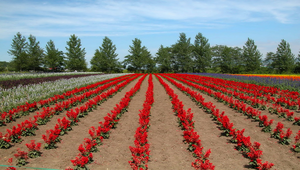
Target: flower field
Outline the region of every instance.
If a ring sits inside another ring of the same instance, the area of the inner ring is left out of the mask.
[[[209,170],[214,169],[256,169],[265,170],[270,169],[285,170],[300,169],[300,98],[298,92],[272,87],[245,83],[191,74],[123,74],[99,79],[88,84],[74,85],[65,90],[54,93],[49,93],[45,98],[37,98],[24,104],[16,104],[0,112],[0,169],[32,169],[36,168],[77,170],[138,169],[205,169]]]
[[[209,73],[196,73],[194,74],[205,76],[207,76],[231,80],[240,81],[252,84],[258,84],[264,86],[274,86],[279,88],[283,90],[284,89],[292,91],[296,91],[300,92],[300,76],[298,75],[282,75],[270,74],[272,75],[266,74],[229,74]]]

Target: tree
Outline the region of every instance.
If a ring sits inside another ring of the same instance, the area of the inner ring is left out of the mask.
[[[190,38],[187,38],[185,33],[180,33],[179,39],[176,44],[172,45],[172,63],[174,67],[175,68],[173,68],[175,72],[188,72],[193,70],[192,67],[193,65],[191,56],[191,52],[192,50],[190,42]]]
[[[278,44],[277,50],[274,56],[272,65],[276,70],[276,71],[280,73],[285,73],[283,72],[289,73],[293,71],[295,66],[295,59],[294,54],[292,54],[289,43],[287,43],[283,38],[282,40],[279,45]]]
[[[98,47],[100,48],[95,50],[94,56],[91,61],[92,69],[94,71],[108,72],[110,73],[113,71],[117,71],[120,67],[120,63],[119,63],[117,58],[118,54],[116,52],[116,47],[109,38],[105,36],[103,40],[102,47]]]
[[[198,33],[195,38],[194,44],[193,48],[192,53],[194,60],[194,64],[197,70],[201,71],[202,72],[206,72],[207,68],[209,68],[211,65],[211,58],[212,60],[210,44],[208,43],[208,39],[207,39],[200,33]]]
[[[221,54],[223,50],[226,47],[223,45],[216,45],[211,47],[212,63],[212,67],[214,71],[215,69],[215,72],[220,72],[221,58]]]
[[[0,72],[4,71],[8,71],[9,62],[4,61],[0,61]]]
[[[257,47],[255,44],[254,40],[253,40],[249,38],[248,39],[244,46],[243,47],[243,55],[242,55],[245,61],[245,70],[246,72],[250,72],[254,73],[260,69],[260,66],[262,61],[261,56],[262,56]]]
[[[233,73],[234,63],[234,61],[232,55],[232,49],[229,47],[225,46],[225,47],[221,53],[221,65],[220,63],[221,71],[224,73]]]
[[[215,70],[221,69],[220,70],[220,72],[225,73],[241,73],[243,70],[244,65],[242,57],[242,49],[238,47],[230,47],[222,45],[217,45],[211,48],[212,52],[213,60],[213,66]]]
[[[49,69],[53,71],[58,71],[62,70],[65,64],[64,61],[64,57],[63,52],[55,48],[55,45],[53,41],[51,39],[49,42],[48,40],[46,47],[45,62],[45,66]]]
[[[36,38],[32,35],[30,35],[28,39],[29,41],[27,51],[28,56],[29,60],[29,61],[28,65],[30,70],[41,70],[42,65],[43,61],[44,53],[43,49],[39,46],[40,41],[36,42]]]
[[[82,49],[81,46],[81,40],[74,34],[70,36],[69,41],[67,41],[67,45],[68,45],[66,48],[67,52],[65,53],[67,57],[66,64],[66,68],[68,68],[70,70],[81,70],[85,71],[87,69],[87,65],[85,61],[85,57],[86,51],[85,53],[85,48]]]
[[[156,64],[155,60],[152,56],[150,52],[147,50],[143,51],[146,53],[144,54],[146,57],[145,64],[145,68],[149,74],[150,73],[156,72]]]
[[[296,66],[294,72],[296,73],[300,73],[300,50],[298,56],[296,59]]]
[[[8,51],[9,54],[13,56],[12,62],[14,67],[16,71],[19,71],[28,70],[28,63],[29,59],[27,53],[26,54],[27,45],[29,44],[27,44],[25,36],[22,36],[20,32],[18,32],[14,37],[12,41],[13,41],[11,45],[11,50]]]
[[[273,52],[269,52],[266,54],[266,58],[263,60],[263,64],[265,68],[265,72],[271,73],[275,72],[274,71],[273,63],[275,55]]]
[[[124,59],[123,64],[131,66],[134,70],[140,72],[143,70],[147,69],[147,60],[148,62],[151,58],[151,55],[149,51],[148,51],[146,47],[141,45],[142,41],[136,38],[133,41],[132,39],[133,45],[128,47],[131,48],[127,51],[131,54],[126,56],[125,57],[125,61]]]
[[[161,45],[156,54],[156,56],[155,60],[158,65],[159,63],[159,68],[160,72],[167,72],[171,71],[172,67],[171,62],[171,48],[167,47],[163,47],[163,45]]]

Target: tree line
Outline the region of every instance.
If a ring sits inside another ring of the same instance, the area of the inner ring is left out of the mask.
[[[125,69],[131,72],[204,72],[230,73],[300,73],[300,52],[297,57],[291,52],[290,45],[285,40],[281,40],[276,52],[268,52],[264,60],[253,39],[248,38],[243,47],[232,47],[224,45],[219,45],[211,46],[208,39],[199,32],[195,37],[194,43],[191,42],[191,38],[187,37],[185,33],[180,33],[177,42],[170,46],[165,47],[161,45],[155,55],[156,56],[152,56],[149,50],[143,45],[141,40],[137,38],[134,39],[129,47],[128,54],[121,63],[117,57],[116,46],[109,37],[104,37],[102,44],[95,52],[93,57],[90,62],[91,66],[90,71],[113,72],[121,72]],[[14,37],[12,44],[12,49],[7,52],[13,56],[12,64],[15,70],[47,70],[57,71],[67,69],[71,71],[76,70],[87,71],[87,64],[85,60],[85,48],[82,48],[81,41],[76,35],[71,35],[67,44],[65,53],[56,49],[53,41],[51,39],[47,44],[45,50],[40,47],[38,42],[34,36],[30,35],[28,41],[18,32]]]
[[[14,37],[12,41],[11,48],[8,52],[11,56],[13,56],[12,60],[9,65],[15,71],[31,71],[29,70],[38,71],[62,71],[66,69],[72,71],[76,70],[87,71],[87,64],[85,60],[85,48],[82,48],[81,40],[74,34],[70,36],[69,41],[67,41],[66,51],[65,53],[56,48],[54,43],[51,39],[47,43],[45,49],[41,48],[39,40],[38,42],[35,36],[31,35],[28,38],[28,40],[18,32]]]
[[[253,39],[248,38],[243,47],[244,48],[236,47],[231,47],[224,45],[219,45],[211,46],[208,39],[199,32],[195,37],[193,45],[190,38],[187,38],[185,33],[180,33],[179,40],[174,44],[169,47],[165,47],[161,45],[154,59],[158,66],[158,72],[204,72],[227,73],[235,73],[233,74],[244,73],[300,73],[300,51],[297,58],[291,51],[290,46],[285,40],[281,40],[276,52],[268,52],[267,56],[264,60]]]

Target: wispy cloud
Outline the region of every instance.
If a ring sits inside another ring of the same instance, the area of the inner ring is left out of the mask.
[[[204,27],[205,28],[218,28],[225,27],[236,22],[250,22],[267,21],[272,20],[277,22],[286,24],[295,22],[299,22],[300,14],[300,0],[288,0],[284,1],[274,0],[264,0],[258,1],[250,0],[246,1],[242,0],[222,0],[206,1],[188,0],[184,1],[180,0],[168,0],[152,1],[148,0],[132,1],[119,0],[103,1],[82,0],[74,1],[28,1],[30,0],[18,1],[15,0],[11,1],[0,1],[0,39],[19,32],[26,35],[31,34],[38,36],[68,36],[72,33],[89,36],[98,35],[120,35],[137,34],[154,33],[178,30],[184,28]]]

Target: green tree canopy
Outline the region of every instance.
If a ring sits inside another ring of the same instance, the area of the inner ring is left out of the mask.
[[[292,54],[289,43],[287,43],[283,38],[282,40],[279,45],[278,44],[277,50],[273,58],[273,60],[272,67],[276,69],[278,73],[288,73],[293,71],[295,66],[295,59],[294,54]]]
[[[296,62],[295,73],[300,73],[300,50],[297,58],[296,57]]]
[[[145,62],[145,66],[144,66],[148,73],[151,73],[156,72],[156,64],[155,60],[152,56],[150,52],[151,51],[146,50],[144,51],[145,53],[144,55],[146,56],[145,60],[146,58]]]
[[[274,60],[275,54],[272,52],[268,52],[266,55],[266,57],[263,62],[264,66],[269,69],[274,69],[272,65],[272,64]]]
[[[63,52],[55,48],[55,45],[53,41],[51,39],[49,42],[48,40],[46,47],[45,61],[45,66],[49,69],[53,71],[58,71],[62,70],[65,64],[64,61],[64,56]]]
[[[81,48],[81,40],[74,34],[70,36],[69,41],[67,41],[67,45],[66,49],[68,51],[65,53],[67,57],[66,58],[66,68],[73,71],[74,70],[83,70],[83,71],[87,70],[87,65],[85,60],[85,56],[86,52],[85,53],[85,48]]]
[[[0,71],[8,71],[8,68],[10,63],[5,61],[0,61]]]
[[[147,62],[151,60],[149,59],[152,59],[150,52],[148,51],[146,47],[141,45],[142,41],[136,38],[133,40],[132,41],[133,45],[131,46],[129,46],[129,48],[128,52],[130,53],[129,55],[125,56],[125,61],[124,59],[123,64],[128,65],[134,70],[140,72],[143,70],[146,70],[148,66],[146,65],[148,64]]]
[[[96,50],[92,59],[90,63],[91,63],[92,69],[94,71],[108,72],[110,73],[114,71],[116,71],[120,69],[121,65],[118,61],[117,57],[118,55],[116,52],[116,47],[113,43],[109,38],[105,36],[103,40],[102,46],[97,49]]]
[[[29,62],[28,65],[30,70],[39,70],[43,69],[41,68],[43,63],[44,57],[44,52],[42,48],[39,45],[40,42],[35,40],[37,38],[32,35],[31,34],[28,38],[29,43],[28,44],[27,53],[29,58]]]
[[[258,71],[260,68],[261,62],[262,64],[262,58],[261,60],[262,55],[261,54],[257,48],[257,46],[255,44],[254,40],[253,40],[249,38],[248,39],[244,46],[243,47],[243,56],[242,54],[245,64],[245,71],[248,72],[254,73]]]
[[[174,66],[174,68],[173,68],[175,72],[189,72],[193,70],[193,65],[191,55],[192,47],[190,42],[190,38],[187,38],[185,33],[180,33],[179,39],[176,44],[172,45],[172,63]]]
[[[242,57],[242,49],[238,47],[230,47],[222,45],[217,45],[213,47],[212,46],[213,61],[213,65],[215,70],[218,70],[216,69],[220,68],[220,72],[225,73],[241,73],[243,70],[244,65]]]
[[[158,68],[160,72],[167,72],[171,71],[172,67],[171,58],[171,48],[167,47],[165,47],[162,45],[161,45],[156,54],[155,60],[156,62],[159,66],[158,67],[160,68]]]
[[[8,51],[9,54],[13,56],[12,62],[14,67],[16,71],[22,71],[27,70],[29,69],[28,64],[29,58],[26,52],[26,51],[28,44],[26,41],[26,39],[24,35],[23,37],[19,31],[14,37],[12,41],[13,41],[11,45],[11,50]]]
[[[207,68],[209,68],[211,65],[211,60],[212,60],[210,44],[208,43],[208,39],[204,37],[201,33],[198,33],[195,38],[194,45],[192,51],[192,55],[194,59],[194,65],[196,69],[202,72],[206,72]]]

